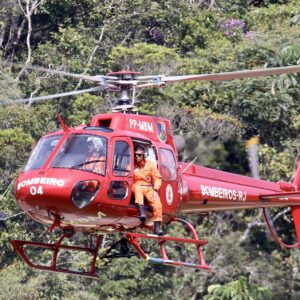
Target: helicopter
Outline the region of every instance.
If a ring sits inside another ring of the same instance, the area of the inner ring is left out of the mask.
[[[89,125],[83,124],[70,129],[58,115],[62,129],[43,136],[38,142],[32,152],[27,163],[16,180],[15,191],[16,202],[29,218],[48,226],[48,233],[60,228],[62,234],[55,243],[46,243],[30,241],[12,240],[11,245],[29,267],[40,270],[97,278],[96,262],[103,244],[103,235],[114,234],[122,234],[119,256],[129,256],[128,244],[133,247],[141,258],[156,264],[187,267],[197,269],[212,270],[204,258],[203,248],[208,242],[200,239],[194,225],[178,216],[184,214],[199,214],[217,211],[263,208],[267,224],[276,241],[285,248],[295,248],[300,246],[300,162],[292,182],[273,182],[231,173],[196,165],[194,161],[188,162],[181,162],[178,155],[183,151],[184,145],[181,138],[173,135],[170,121],[161,117],[138,114],[135,104],[137,90],[153,87],[161,87],[173,83],[202,80],[217,81],[295,73],[300,72],[300,66],[292,66],[210,74],[171,76],[157,75],[142,77],[140,73],[125,70],[94,76],[76,74],[39,67],[26,66],[26,68],[85,80],[94,83],[95,87],[88,89],[26,99],[1,101],[1,105],[31,103],[83,93],[96,91],[117,92],[119,97],[111,113],[94,115]],[[146,149],[147,158],[156,164],[162,176],[162,183],[159,193],[163,211],[163,225],[175,222],[182,224],[192,237],[181,237],[165,235],[160,236],[152,234],[153,225],[151,208],[146,205],[146,222],[141,224],[132,188],[134,167],[134,150],[137,145],[142,145]],[[286,244],[277,236],[266,209],[275,207],[291,207],[297,239],[296,244]],[[177,261],[169,258],[166,246],[168,242],[194,245],[198,262]],[[81,252],[91,256],[88,267],[84,269],[62,268],[58,263],[60,251]],[[63,244],[64,240],[70,239],[78,232],[84,232],[94,237],[94,245],[90,247]],[[38,248],[50,252],[52,257],[49,264],[39,263],[30,258],[27,249]],[[162,257],[153,257],[142,247],[145,240],[158,243]],[[92,144],[98,154],[98,158],[88,161],[88,144]],[[257,139],[253,139],[249,144],[249,151],[258,145]],[[252,167],[256,164],[253,156]],[[100,168],[91,167],[100,164]],[[107,252],[112,251],[113,245]]]

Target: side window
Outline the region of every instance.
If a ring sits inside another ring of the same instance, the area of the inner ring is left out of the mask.
[[[160,148],[161,164],[161,171],[162,179],[166,181],[174,181],[176,178],[177,171],[176,168],[176,164],[172,150]]]
[[[149,147],[147,153],[148,151],[148,154],[147,159],[153,162],[157,165],[157,156],[155,148],[152,146],[153,147]]]
[[[110,184],[108,191],[108,197],[112,199],[121,200],[125,199],[127,197],[128,193],[128,183],[125,181],[112,181]]]
[[[115,146],[113,162],[113,175],[116,176],[128,176],[131,170],[131,157],[130,148],[128,144],[124,141],[116,141]]]

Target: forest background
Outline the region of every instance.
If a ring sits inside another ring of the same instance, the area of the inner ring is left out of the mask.
[[[56,93],[85,87],[85,83],[55,75],[15,68],[12,63],[29,64],[77,73],[102,74],[123,69],[139,71],[146,75],[162,74],[169,75],[210,73],[298,64],[300,57],[300,1],[268,0],[156,0],[0,0],[0,60],[9,64],[0,65],[0,100],[4,100]],[[210,242],[205,248],[207,259],[215,272],[196,271],[188,269],[149,265],[139,258],[119,259],[100,266],[99,281],[31,270],[24,265],[8,245],[11,239],[44,240],[46,228],[21,215],[7,222],[7,228],[0,231],[0,299],[236,299],[296,299],[300,292],[300,250],[287,251],[280,248],[270,237],[258,211],[247,210],[235,212],[212,213],[208,216],[186,217],[197,226],[200,237]],[[187,149],[183,159],[189,161],[197,156],[199,164],[250,176],[244,142],[255,134],[260,136],[260,172],[262,178],[274,181],[291,179],[299,152],[300,122],[299,75],[284,75],[276,77],[256,78],[223,82],[202,82],[172,85],[162,89],[150,89],[140,94],[140,112],[170,118],[175,133],[186,136]],[[0,107],[0,192],[4,193],[27,160],[33,146],[40,137],[59,128],[57,113],[71,126],[90,121],[93,115],[107,112],[109,107],[106,95],[84,95],[29,105]],[[279,231],[287,240],[291,238],[291,219],[288,211],[272,211]],[[0,209],[11,215],[19,212],[12,193],[8,192],[0,201]],[[191,262],[196,257],[194,252],[181,247],[180,255]]]

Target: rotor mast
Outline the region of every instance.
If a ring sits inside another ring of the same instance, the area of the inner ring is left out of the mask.
[[[118,87],[119,96],[115,101],[115,106],[112,107],[112,112],[128,112],[135,113],[137,112],[137,108],[135,106],[135,98],[137,82],[136,79],[136,75],[140,75],[140,72],[127,71],[123,70],[122,71],[114,72],[108,74],[108,76],[113,76],[119,78],[114,82],[109,81],[111,82],[109,83],[114,84]]]

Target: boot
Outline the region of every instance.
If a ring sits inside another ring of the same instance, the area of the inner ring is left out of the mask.
[[[162,236],[163,234],[163,232],[161,228],[161,222],[159,221],[154,221],[154,228],[153,232],[155,235]]]
[[[144,206],[142,205],[138,205],[139,214],[140,218],[140,221],[143,223],[145,223],[147,218],[146,217],[144,210]]]

